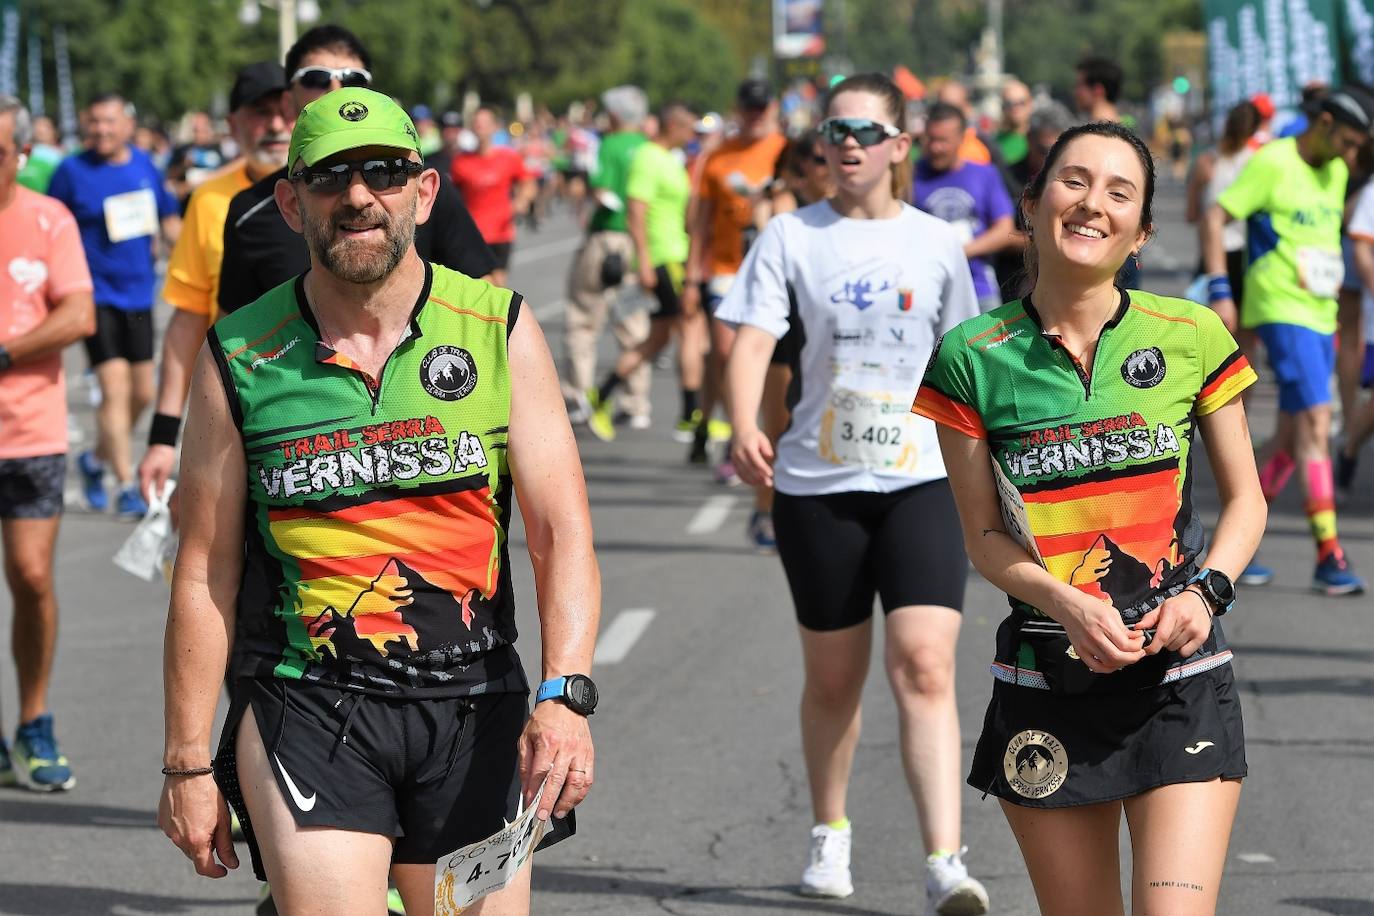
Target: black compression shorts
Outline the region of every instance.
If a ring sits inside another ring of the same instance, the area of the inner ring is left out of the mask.
[[[301,827],[329,827],[395,837],[392,863],[434,864],[443,854],[492,835],[517,816],[520,790],[517,743],[527,717],[527,696],[520,693],[495,693],[462,698],[394,699],[283,679],[240,679],[235,684],[231,708],[214,763],[216,779],[241,822],[258,878],[267,880],[237,778],[235,738],[241,716],[252,710],[282,796]],[[572,815],[553,824],[572,828]]]
[[[933,605],[962,610],[968,567],[957,512],[947,479],[940,479],[891,493],[849,492],[816,496],[795,496],[777,492],[773,512],[779,552],[794,601],[798,622],[809,630],[830,631],[858,625],[871,617],[875,595],[880,598],[885,614],[910,605]]]
[[[66,454],[50,455],[0,460],[0,519],[43,519],[56,517],[62,513],[66,464]]]
[[[96,309],[96,333],[84,340],[91,368],[112,359],[124,359],[133,364],[153,360],[154,340],[151,310],[131,311],[99,304]]]

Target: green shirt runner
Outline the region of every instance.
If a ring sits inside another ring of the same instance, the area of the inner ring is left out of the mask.
[[[1119,309],[1102,331],[1091,368],[1080,364],[1055,335],[1045,333],[1031,300],[1018,300],[956,326],[938,342],[912,411],[989,444],[1008,531],[1056,578],[1124,610],[1151,603],[1162,593],[1185,585],[1203,545],[1203,528],[1192,501],[1192,448],[1197,418],[1226,405],[1257,377],[1214,311],[1192,303],[1138,291],[1122,292]],[[1035,671],[1034,655],[999,639],[999,663]],[[1013,598],[1012,623],[1045,617],[1040,611]]]
[[[647,142],[647,138],[639,131],[618,131],[603,136],[598,151],[597,169],[588,182],[593,190],[602,189],[612,192],[620,201],[620,208],[614,209],[599,205],[589,221],[589,232],[612,231],[627,232],[625,209],[626,189],[632,160],[639,148]]]
[[[652,266],[686,263],[689,247],[689,238],[686,228],[686,215],[690,191],[690,178],[685,167],[672,152],[652,141],[639,146],[630,170],[627,187],[627,198],[646,203],[646,235]]]
[[[1266,324],[1296,324],[1322,334],[1333,334],[1337,327],[1337,295],[1342,278],[1341,232],[1348,168],[1339,156],[1316,170],[1299,155],[1295,137],[1270,142],[1253,154],[1235,181],[1218,196],[1218,202],[1232,218],[1247,220],[1248,260],[1241,314],[1241,325],[1250,328]]]
[[[248,546],[238,605],[236,672],[242,676],[305,679],[349,689],[393,695],[455,696],[528,690],[518,657],[508,554],[511,482],[507,456],[511,380],[506,345],[522,301],[519,295],[436,265],[428,265],[426,282],[414,307],[408,332],[375,380],[324,343],[305,297],[302,276],[283,284],[213,326],[209,338],[244,445],[248,476]]]

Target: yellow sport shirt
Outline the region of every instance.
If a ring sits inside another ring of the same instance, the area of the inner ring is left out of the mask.
[[[231,200],[239,192],[251,186],[245,161],[241,160],[225,171],[203,183],[192,194],[184,217],[182,232],[170,256],[163,291],[165,301],[177,308],[193,313],[207,315],[212,324],[217,317],[217,302],[223,251],[223,230]]]

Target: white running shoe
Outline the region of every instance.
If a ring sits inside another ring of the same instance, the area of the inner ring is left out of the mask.
[[[988,913],[989,902],[986,891],[978,881],[970,877],[961,859],[968,847],[963,847],[957,852],[942,856],[927,857],[926,894],[927,903],[926,916],[981,916]]]
[[[802,896],[822,898],[843,898],[854,894],[850,869],[851,827],[835,830],[823,823],[813,827],[810,833],[809,863],[803,874],[798,890]]]

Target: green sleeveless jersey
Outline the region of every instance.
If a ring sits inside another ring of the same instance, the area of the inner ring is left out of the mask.
[[[427,263],[426,279],[404,336],[375,380],[323,342],[299,276],[218,322],[208,336],[247,455],[246,561],[238,602],[235,671],[240,675],[305,679],[360,691],[393,695],[455,696],[528,690],[518,657],[507,543],[511,489],[507,450],[511,388],[507,344],[522,299],[517,294]]]

